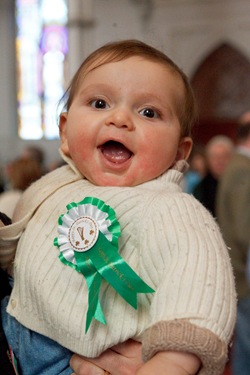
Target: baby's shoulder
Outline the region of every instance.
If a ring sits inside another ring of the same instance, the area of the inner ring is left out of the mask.
[[[53,171],[48,173],[43,176],[38,180],[33,183],[25,190],[20,199],[16,207],[14,215],[14,221],[18,221],[27,214],[32,211],[35,211],[39,205],[61,187],[65,185],[75,181],[79,179],[79,176],[74,173],[67,165],[65,165]]]
[[[216,221],[209,211],[195,198],[190,194],[178,191],[174,192],[163,191],[152,194],[147,193],[144,200],[141,199],[140,206],[137,206],[137,210],[141,217],[142,222],[147,223],[149,226],[155,222],[159,226],[165,227],[167,225],[171,226],[181,225],[191,229],[196,225],[203,228],[208,227],[213,228],[217,228],[218,225]]]

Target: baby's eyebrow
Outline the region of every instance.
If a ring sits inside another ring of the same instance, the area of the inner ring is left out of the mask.
[[[156,94],[149,92],[147,92],[143,91],[142,93],[138,93],[138,97],[143,103],[145,100],[146,104],[150,104],[155,105],[155,103],[159,105],[163,108],[168,111],[172,110],[171,109],[167,102],[161,98],[161,97]]]
[[[89,93],[91,94],[92,92],[101,91],[110,90],[114,90],[113,86],[107,83],[96,83],[94,84],[90,84],[83,87],[79,90],[79,95],[85,95]]]
[[[156,95],[157,94],[153,94],[150,92],[144,92],[146,91],[140,92],[138,90],[138,96],[140,96],[140,98],[147,101],[151,101],[154,100],[158,102],[163,103],[163,102],[160,96]]]

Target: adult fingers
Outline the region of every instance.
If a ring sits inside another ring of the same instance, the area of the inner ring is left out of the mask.
[[[113,375],[132,375],[136,374],[137,370],[142,366],[141,349],[141,344],[132,340],[129,340],[124,343],[119,344],[107,350],[98,357],[96,358],[88,358],[77,355],[73,355],[70,364],[76,375],[104,375],[104,369],[108,372]]]
[[[75,354],[71,357],[70,361],[70,365],[74,372],[72,375],[104,375],[105,373],[103,369],[98,366],[94,363],[90,362],[89,359],[86,358],[76,354]]]
[[[131,339],[130,339],[123,343],[120,343],[112,347],[111,350],[128,358],[133,358],[137,357],[140,361],[141,359],[141,343],[138,342]]]

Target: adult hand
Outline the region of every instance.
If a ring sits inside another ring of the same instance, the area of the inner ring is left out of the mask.
[[[99,357],[95,358],[88,358],[74,354],[71,359],[70,364],[71,368],[75,371],[72,375],[102,375],[106,374],[117,375],[135,375],[138,370],[143,364],[141,356],[141,344],[137,342],[130,339],[124,343],[115,346],[109,349],[102,353]]]

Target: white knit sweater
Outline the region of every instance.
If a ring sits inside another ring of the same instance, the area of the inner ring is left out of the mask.
[[[0,228],[1,254],[4,254],[4,243],[9,245],[15,237],[21,237],[18,243],[14,267],[14,287],[7,311],[25,326],[51,338],[73,351],[89,357],[97,356],[106,349],[129,338],[133,338],[142,342],[144,360],[149,360],[158,350],[178,350],[192,352],[199,356],[203,364],[199,374],[220,375],[227,358],[227,347],[231,339],[235,321],[236,309],[235,291],[232,271],[227,249],[223,241],[216,222],[197,200],[181,191],[180,184],[183,174],[177,170],[171,169],[157,179],[134,187],[103,187],[95,186],[82,177],[72,166],[65,166],[45,176],[26,191],[19,207],[16,223],[8,227]],[[107,325],[92,321],[89,331],[85,334],[86,313],[88,305],[88,288],[83,276],[59,260],[59,249],[53,245],[53,240],[57,235],[58,217],[66,211],[66,205],[73,201],[78,202],[87,196],[97,197],[113,208],[121,227],[121,236],[119,240],[119,253],[125,260],[156,293],[150,294],[138,294],[138,311],[126,303],[112,287],[103,281],[100,294],[100,299]]]

